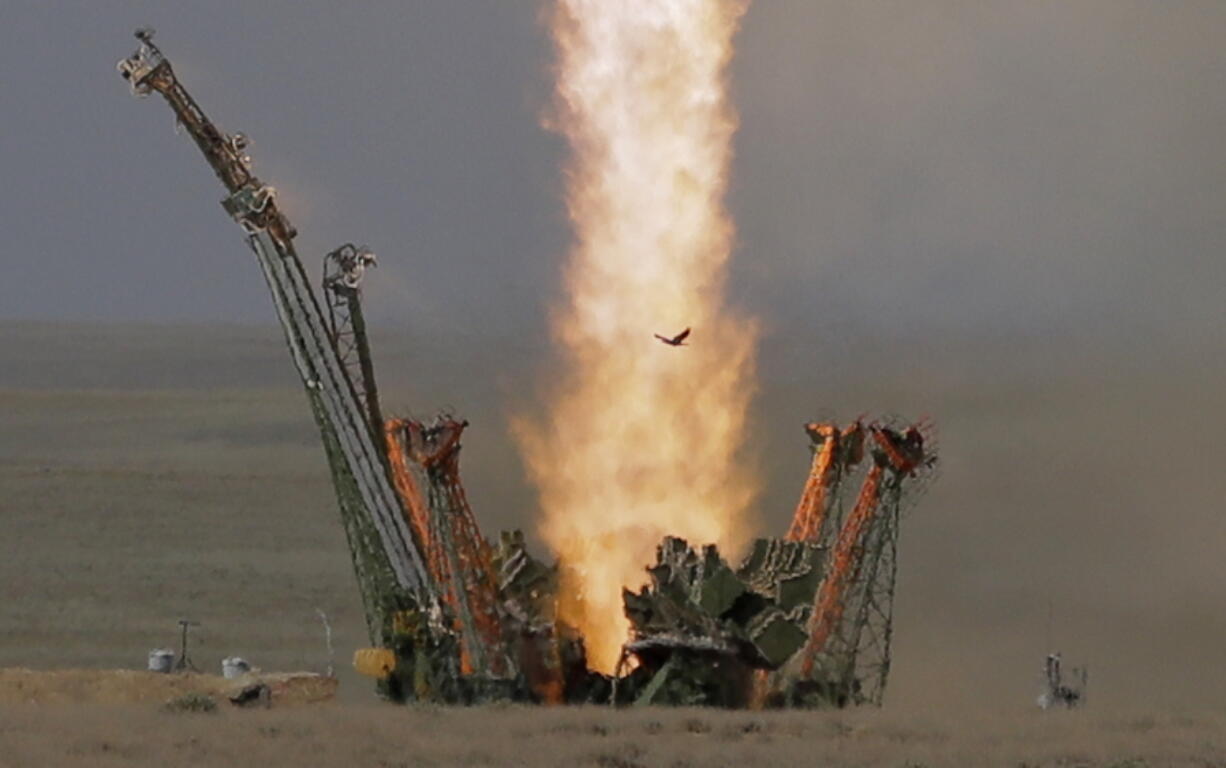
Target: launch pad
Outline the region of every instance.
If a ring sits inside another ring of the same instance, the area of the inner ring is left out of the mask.
[[[218,130],[188,93],[146,28],[135,33],[141,46],[117,66],[136,96],[161,93],[228,193],[221,205],[239,226],[261,269],[322,439],[364,607],[370,647],[357,652],[355,664],[388,698],[456,704],[509,700],[546,704],[593,703],[753,707],[839,707],[881,703],[888,678],[900,516],[932,478],[936,453],[931,426],[886,420],[807,424],[813,463],[785,537],[756,540],[742,563],[730,564],[715,547],[668,537],[659,544],[647,587],[622,596],[631,631],[612,676],[589,669],[583,634],[566,621],[559,604],[579,598],[564,593],[566,563],[547,564],[530,555],[519,532],[503,533],[495,544],[483,537],[460,478],[459,458],[466,421],[445,413],[428,422],[382,414],[362,305],[361,278],[376,261],[370,251],[347,243],[325,256],[323,284],[316,290],[294,248],[295,229],[278,207],[275,190],[254,176],[245,136]]]

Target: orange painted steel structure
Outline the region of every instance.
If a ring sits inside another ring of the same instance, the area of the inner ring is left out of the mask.
[[[430,533],[429,514],[419,487],[407,463],[407,444],[403,437],[408,420],[392,418],[384,421],[384,438],[390,473],[395,488],[402,501],[402,505],[408,513],[409,522],[426,552],[427,567],[430,569],[433,558],[429,555],[433,545]],[[436,583],[440,583],[438,574],[432,572]]]
[[[873,464],[862,486],[856,504],[841,530],[825,577],[817,593],[811,619],[810,637],[803,649],[802,676],[811,677],[816,656],[825,648],[829,635],[842,620],[845,608],[844,593],[859,562],[857,548],[865,533],[877,508],[883,468],[881,464]]]
[[[918,425],[901,432],[875,425],[869,427],[873,445],[873,464],[864,479],[854,507],[840,527],[828,555],[824,578],[815,597],[809,623],[809,638],[801,652],[800,674],[811,680],[818,659],[833,654],[840,656],[823,674],[835,676],[836,690],[879,704],[889,666],[890,614],[895,566],[894,553],[903,480],[930,461],[924,453],[924,438]],[[860,682],[854,677],[858,654],[872,650],[881,657],[870,672],[877,676],[866,693],[851,689]],[[867,637],[861,635],[873,621],[881,626],[869,628]],[[842,647],[834,648],[833,637],[839,636]],[[888,503],[883,503],[883,492],[888,488]]]
[[[838,487],[845,474],[862,460],[864,435],[861,421],[857,420],[840,431],[836,424],[826,422],[806,424],[806,430],[815,446],[811,469],[786,537],[789,541],[807,541],[829,543],[830,535],[840,521],[831,518],[832,507],[837,500]]]
[[[815,449],[810,472],[786,537],[790,541],[809,541],[817,539],[826,511],[827,490],[834,483],[837,470],[835,460],[839,439],[839,432],[836,425],[828,423],[812,423],[805,426],[813,441],[821,445]]]
[[[468,422],[442,417],[429,427],[413,420],[389,420],[385,426],[392,476],[397,490],[403,495],[415,530],[421,531],[430,575],[441,588],[441,597],[450,612],[459,643],[461,673],[501,677],[511,674],[498,607],[497,584],[492,548],[481,534],[459,477],[460,438]]]

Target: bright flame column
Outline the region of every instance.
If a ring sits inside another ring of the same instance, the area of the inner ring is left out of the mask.
[[[551,23],[557,54],[557,105],[551,126],[568,139],[567,202],[575,237],[564,278],[566,297],[553,313],[553,329],[562,350],[562,372],[550,389],[548,415],[543,423],[515,419],[513,426],[543,505],[542,535],[568,567],[563,617],[585,631],[591,666],[610,672],[627,634],[620,589],[641,585],[657,544],[665,534],[735,548],[747,538],[745,511],[754,494],[753,476],[739,461],[747,409],[754,387],[755,323],[724,307],[724,283],[735,230],[723,205],[736,120],[728,102],[726,76],[734,34],[746,3],[721,0],[558,0]],[[687,346],[668,347],[653,338],[655,332],[670,336],[692,326]]]

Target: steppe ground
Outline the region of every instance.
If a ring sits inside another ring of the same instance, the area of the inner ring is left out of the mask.
[[[748,713],[701,710],[547,710],[520,708],[449,710],[349,704],[287,710],[232,711],[219,714],[170,715],[148,708],[113,708],[0,706],[0,766],[368,766],[375,768],[419,766],[514,766],[624,768],[647,766],[670,768],[776,768],[780,766],[888,766],[896,768],[927,766],[1111,766],[1115,768],[1212,768],[1226,765],[1225,718],[1218,716],[1109,716],[1087,712],[1045,717],[1036,711],[993,716],[963,712]]]
[[[760,530],[781,531],[808,461],[799,422],[826,412],[845,418],[865,410],[928,413],[941,425],[942,477],[904,525],[892,688],[883,711],[840,713],[483,709],[450,711],[381,706],[346,661],[365,641],[358,600],[318,441],[276,329],[0,325],[0,327],[0,667],[142,668],[149,648],[176,645],[178,617],[199,620],[191,656],[206,671],[234,653],[270,670],[338,668],[342,696],[332,704],[289,710],[170,716],[156,706],[0,703],[0,765],[695,765],[1149,765],[1226,766],[1220,501],[1225,490],[1220,465],[1221,360],[1152,353],[1142,368],[1123,351],[1066,349],[1054,357],[1019,344],[1000,349],[898,346],[831,349],[828,356],[766,345],[761,366],[773,372],[754,416],[764,484]],[[530,524],[532,502],[505,434],[505,408],[521,400],[532,356],[501,340],[411,338],[376,337],[386,403],[393,409],[411,402],[419,416],[449,404],[474,422],[464,448],[466,483],[484,529]],[[1039,663],[1052,642],[1094,670],[1088,710],[1044,715],[1032,710]],[[328,659],[316,608],[331,619],[338,654]]]

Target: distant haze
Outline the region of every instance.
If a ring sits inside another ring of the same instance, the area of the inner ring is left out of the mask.
[[[800,340],[848,337],[867,324],[909,331],[1180,335],[1220,323],[1226,160],[1219,143],[1226,120],[1226,6],[1218,2],[828,2],[773,0],[753,4],[744,22],[732,68],[740,123],[732,205],[741,232],[733,288],[742,301],[778,332]],[[0,200],[10,278],[0,282],[0,318],[267,322],[271,316],[259,278],[218,205],[221,189],[158,100],[133,103],[112,65],[134,47],[132,28],[149,23],[189,89],[221,127],[251,135],[257,173],[280,189],[309,263],[348,238],[369,243],[383,258],[371,285],[371,310],[384,325],[537,334],[569,237],[561,200],[563,141],[538,127],[551,90],[550,49],[537,2],[321,2],[102,3],[11,0],[0,13],[0,91],[5,139],[0,148]]]
[[[1113,702],[1214,705],[1225,686],[1226,566],[1222,503],[1226,208],[1226,5],[1219,2],[830,2],[759,0],[746,15],[732,69],[739,120],[730,203],[740,232],[729,285],[735,303],[764,321],[753,443],[767,489],[759,504],[762,533],[782,533],[807,467],[804,419],[885,412],[932,416],[941,431],[942,475],[903,529],[893,696],[900,702],[1027,700],[1049,641],[1092,666],[1091,697]],[[550,90],[550,51],[536,2],[59,3],[10,0],[0,11],[0,100],[5,138],[1,145],[0,389],[271,389],[291,393],[295,385],[259,272],[218,203],[223,191],[158,99],[133,102],[113,65],[133,48],[132,27],[150,23],[185,84],[222,128],[252,135],[257,173],[280,190],[309,268],[341,241],[368,243],[381,257],[366,286],[386,401],[422,414],[447,403],[473,418],[463,465],[477,515],[492,529],[530,521],[534,503],[504,424],[508,406],[530,400],[552,350],[545,323],[569,237],[562,197],[562,140],[538,127]],[[60,435],[9,411],[0,469],[35,449],[53,456]],[[298,443],[311,435],[305,401],[300,412]],[[82,437],[102,428],[87,420],[72,429]],[[326,471],[314,448],[303,467]]]

